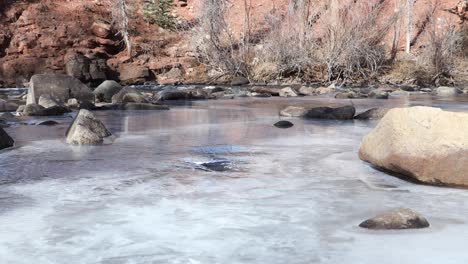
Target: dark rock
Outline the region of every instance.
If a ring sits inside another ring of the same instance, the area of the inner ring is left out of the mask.
[[[14,141],[0,126],[0,150],[3,149],[10,147],[12,147],[14,145]]]
[[[327,107],[319,107],[308,110],[304,117],[309,118],[322,119],[343,120],[348,120],[353,119],[356,111],[354,106],[344,106],[342,107],[335,108]]]
[[[37,124],[39,126],[53,126],[59,124],[59,123],[53,120],[46,120],[48,121],[44,121]]]
[[[247,78],[243,77],[234,77],[231,82],[232,87],[233,86],[237,86],[246,85],[250,83],[250,82]]]
[[[64,106],[52,106],[52,107],[40,109],[31,113],[29,113],[29,116],[59,116],[72,111],[68,108]]]
[[[363,120],[376,119],[380,119],[384,117],[386,113],[391,109],[388,108],[373,108],[366,111],[355,116],[354,119]]]
[[[284,128],[282,129],[289,128],[290,128],[294,126],[294,124],[292,122],[284,120],[280,121],[279,121],[274,124],[275,127],[280,128]]]
[[[22,110],[23,115],[27,116],[31,115],[31,114],[39,111],[44,109],[45,108],[37,104],[33,103],[34,104],[28,104],[24,107],[23,112]]]
[[[112,80],[106,80],[97,87],[93,92],[98,102],[112,102],[112,97],[119,92],[122,88],[122,86],[116,82]]]
[[[427,220],[423,217],[417,213],[409,209],[403,208],[393,210],[380,214],[375,217],[362,222],[359,226],[363,228],[378,230],[405,229],[414,229],[425,228],[430,226]]]
[[[78,113],[73,122],[69,128],[66,134],[66,139],[68,144],[77,145],[93,145],[102,144],[105,138],[109,137],[112,135],[106,128],[103,123],[99,120],[88,110],[82,109]]]
[[[147,103],[125,103],[127,104],[123,104],[121,107],[122,110],[167,110],[171,109],[167,106],[165,105],[159,105]]]

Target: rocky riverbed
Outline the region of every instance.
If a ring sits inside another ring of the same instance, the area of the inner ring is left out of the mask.
[[[309,107],[350,105],[350,101],[324,97],[311,96],[294,98],[249,98],[169,102],[170,111],[115,110],[94,110],[94,114],[117,139],[112,143],[99,146],[75,146],[66,144],[65,134],[73,119],[69,114],[59,117],[17,117],[24,122],[32,124],[51,119],[58,121],[56,126],[42,126],[14,123],[5,129],[15,140],[15,147],[0,152],[0,226],[5,227],[0,238],[0,254],[6,263],[57,263],[67,259],[68,263],[324,263],[462,263],[468,260],[463,246],[468,230],[466,221],[468,193],[464,190],[417,185],[385,174],[360,161],[357,154],[362,138],[374,128],[377,121],[348,120],[344,121],[279,117],[280,110],[287,106]],[[467,98],[462,96],[450,98],[427,95],[414,95],[387,99],[360,99],[352,101],[357,113],[376,107],[390,108],[403,106],[428,105],[455,111],[467,111]],[[425,217],[430,224],[428,229],[389,231],[372,231],[358,227],[363,221],[380,213],[400,207],[412,208]],[[287,129],[276,128],[272,125],[281,120],[289,120],[295,125]]]

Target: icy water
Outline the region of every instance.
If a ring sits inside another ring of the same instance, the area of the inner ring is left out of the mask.
[[[466,244],[468,237],[468,191],[417,185],[394,178],[375,170],[359,160],[357,154],[361,138],[375,126],[375,122],[346,121],[342,122],[292,119],[295,125],[292,129],[277,129],[271,125],[280,119],[277,113],[281,106],[291,104],[304,105],[341,104],[348,102],[322,98],[280,100],[269,98],[193,102],[174,106],[170,111],[154,112],[95,112],[118,138],[112,145],[84,147],[67,146],[63,136],[71,118],[60,118],[61,125],[54,127],[22,126],[9,128],[8,132],[17,140],[17,147],[0,153],[0,263],[11,264],[95,264],[146,264],[152,263],[199,264],[258,263],[262,264],[343,263],[468,263]],[[357,227],[360,222],[384,210],[396,207],[409,207],[425,215],[432,225],[429,229],[406,231],[369,231]],[[468,111],[466,99],[444,100],[427,97],[417,97],[410,100],[403,98],[380,101],[366,100],[353,101],[359,110],[375,106],[433,105],[456,111]]]

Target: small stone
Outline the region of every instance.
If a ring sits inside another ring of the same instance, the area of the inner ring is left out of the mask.
[[[424,217],[410,209],[405,208],[397,209],[385,212],[363,222],[359,225],[360,227],[374,230],[413,229],[426,228],[430,226],[428,222]]]
[[[293,127],[295,125],[292,122],[284,120],[280,121],[279,121],[274,124],[275,127],[284,129]]]

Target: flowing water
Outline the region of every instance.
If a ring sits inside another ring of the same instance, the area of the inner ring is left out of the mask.
[[[468,263],[466,244],[468,236],[468,191],[464,190],[415,185],[387,175],[358,160],[357,153],[362,137],[375,126],[375,122],[349,121],[321,121],[292,119],[295,126],[289,129],[277,129],[271,125],[280,119],[277,114],[280,107],[289,104],[319,105],[348,102],[323,98],[279,99],[270,98],[202,101],[173,106],[170,111],[95,112],[118,138],[112,145],[79,147],[66,145],[63,136],[72,118],[62,117],[56,127],[18,126],[7,130],[17,141],[16,148],[0,152],[0,263],[11,264],[87,263],[119,264],[172,263],[176,264],[279,263]],[[396,207],[409,207],[423,214],[432,223],[429,229],[404,231],[369,231],[358,227],[359,223],[375,214]],[[434,105],[456,111],[468,111],[466,99],[444,100],[428,97],[416,97],[385,100],[355,100],[354,104],[361,110],[374,106]]]

